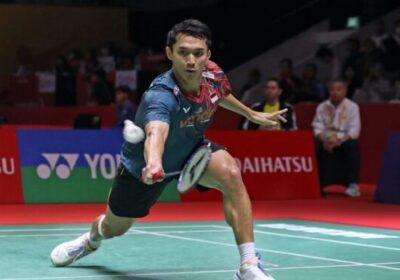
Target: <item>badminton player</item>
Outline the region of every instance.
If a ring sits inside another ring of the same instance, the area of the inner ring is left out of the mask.
[[[221,106],[239,114],[260,125],[276,125],[278,120],[285,121],[282,115],[286,110],[270,113],[256,112],[245,106],[232,95],[230,83],[221,68],[210,60],[211,52],[211,32],[207,25],[195,19],[188,19],[175,25],[167,34],[166,55],[172,63],[172,68],[155,79],[143,96],[135,118],[135,123],[145,131],[145,140],[136,144],[125,142],[122,147],[120,166],[109,195],[108,206],[104,215],[99,216],[93,224],[90,231],[74,240],[60,244],[51,253],[52,263],[56,266],[65,266],[99,249],[103,240],[123,235],[132,225],[137,218],[146,216],[172,178],[153,180],[155,174],[162,174],[173,171],[180,170],[191,153],[202,144],[209,143],[212,151],[212,155],[206,170],[198,183],[203,187],[213,187],[222,192],[225,217],[226,221],[232,228],[241,258],[239,269],[234,275],[234,279],[269,280],[274,279],[261,266],[259,255],[255,252],[251,203],[238,167],[233,158],[222,146],[205,139],[204,134],[217,107]]]

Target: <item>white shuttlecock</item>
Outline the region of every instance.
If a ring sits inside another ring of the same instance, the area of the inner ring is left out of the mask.
[[[143,141],[143,140],[145,136],[144,132],[140,127],[136,126],[133,122],[129,120],[125,120],[124,122],[123,135],[124,138],[127,142],[135,144],[140,142]]]

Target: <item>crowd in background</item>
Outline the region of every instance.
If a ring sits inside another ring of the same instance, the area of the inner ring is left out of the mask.
[[[392,33],[387,31],[383,22],[378,23],[374,34],[362,40],[356,37],[349,38],[346,42],[346,54],[343,60],[338,59],[331,47],[322,45],[316,52],[314,58],[299,69],[296,74],[293,61],[289,58],[282,58],[279,64],[276,75],[281,84],[283,90],[281,100],[293,104],[301,102],[314,102],[318,103],[327,99],[327,82],[332,79],[342,78],[348,83],[348,98],[358,103],[377,102],[400,102],[400,20],[396,20]],[[256,68],[250,71],[247,82],[239,92],[238,97],[245,103],[251,104],[258,101],[260,93],[255,86],[262,82],[260,70]]]
[[[387,31],[383,21],[379,22],[374,33],[362,40],[356,37],[348,38],[346,42],[346,53],[343,59],[339,59],[332,48],[328,45],[321,45],[312,59],[303,65],[295,67],[294,63],[290,57],[282,58],[276,71],[275,77],[269,77],[277,80],[282,91],[279,95],[279,100],[284,104],[295,104],[301,102],[312,102],[319,103],[328,99],[327,81],[340,78],[346,81],[348,86],[348,98],[358,103],[373,102],[395,102],[400,100],[400,19],[391,28],[392,32]],[[124,48],[111,42],[99,48],[85,49],[74,49],[64,54],[60,54],[46,70],[34,64],[29,49],[23,47],[17,51],[17,58],[18,64],[14,76],[28,75],[40,70],[52,73],[62,82],[69,79],[76,80],[77,75],[82,77],[90,97],[83,106],[116,104],[115,92],[117,87],[109,77],[110,72],[129,70],[135,70],[140,73],[149,73],[143,87],[134,89],[129,92],[129,98],[133,103],[138,104],[141,95],[153,78],[169,68],[169,63],[163,53],[154,53],[149,49],[137,47],[133,44]],[[255,68],[248,73],[248,80],[240,90],[234,93],[243,103],[250,105],[265,101],[265,93],[266,81],[261,79],[261,73],[259,69]],[[143,80],[143,76],[138,76],[138,83]]]

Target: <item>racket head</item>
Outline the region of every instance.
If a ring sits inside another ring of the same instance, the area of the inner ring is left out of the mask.
[[[198,148],[190,157],[183,168],[180,174],[177,184],[177,188],[180,193],[186,193],[190,191],[197,183],[206,170],[209,162],[211,158],[212,151],[209,145],[203,145]]]

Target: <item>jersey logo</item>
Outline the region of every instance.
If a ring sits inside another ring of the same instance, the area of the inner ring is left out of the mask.
[[[176,97],[178,95],[180,91],[178,87],[177,86],[173,88],[173,92]]]
[[[214,81],[215,77],[215,76],[212,72],[206,71],[202,73],[202,76],[206,78],[213,79]]]
[[[186,108],[184,107],[183,106],[183,110],[185,113],[189,113],[187,112],[192,108],[190,106]]]

